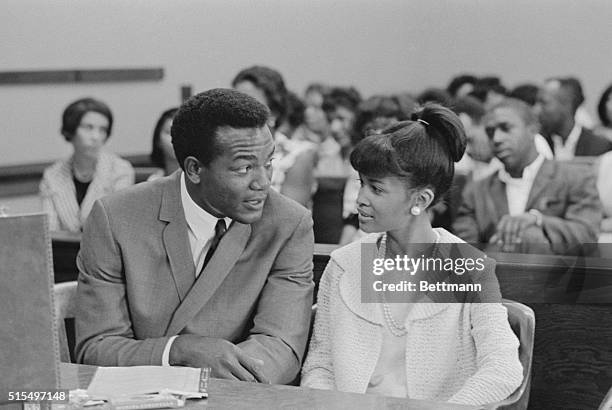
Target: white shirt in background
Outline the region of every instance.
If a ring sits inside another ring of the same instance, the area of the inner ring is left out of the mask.
[[[555,158],[552,150],[547,140],[539,133],[534,136],[534,141],[536,148],[537,152],[542,155],[546,159],[551,160]]]
[[[579,138],[582,131],[582,127],[576,122],[567,138],[564,143],[562,137],[558,135],[552,135],[552,139],[554,143],[554,153],[555,159],[560,160],[572,160],[575,156],[575,152],[577,143]]]
[[[541,154],[538,154],[537,158],[529,165],[525,167],[521,178],[513,178],[503,169],[499,170],[498,175],[499,179],[505,183],[506,194],[508,203],[509,214],[512,216],[520,215],[526,211],[526,206],[529,194],[536,176],[545,159]]]

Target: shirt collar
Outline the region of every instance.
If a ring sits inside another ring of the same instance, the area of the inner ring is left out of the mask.
[[[504,169],[506,168],[501,168],[498,173],[498,176],[501,181],[507,184],[518,183],[524,181],[533,181],[545,159],[542,154],[538,154],[535,160],[530,164],[524,168],[523,173],[521,178],[514,178]]]
[[[198,240],[210,238],[211,234],[215,230],[215,226],[219,218],[214,216],[203,209],[193,200],[187,191],[184,172],[181,172],[180,183],[181,199],[186,221],[192,233]],[[224,218],[227,227],[229,227],[232,221],[232,218]]]
[[[582,126],[577,123],[575,123],[575,124],[568,136],[564,145],[567,146],[575,146],[577,142],[582,131]]]

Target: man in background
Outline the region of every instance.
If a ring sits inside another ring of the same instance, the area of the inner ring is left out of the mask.
[[[612,141],[597,135],[575,121],[576,111],[584,101],[584,97],[580,83],[576,78],[569,77],[549,79],[539,91],[535,108],[542,126],[542,132],[553,151],[555,159],[562,160],[569,160],[579,156],[598,156],[612,149]]]
[[[596,243],[602,214],[602,209],[595,185],[595,178],[590,168],[578,169],[576,165],[547,160],[536,149],[534,139],[538,129],[537,119],[528,105],[516,99],[507,98],[490,109],[484,120],[486,133],[491,140],[496,157],[503,163],[503,169],[481,180],[470,183],[463,192],[463,201],[453,226],[455,233],[467,242],[483,244],[488,250],[510,252],[533,253],[581,254],[585,244]]]

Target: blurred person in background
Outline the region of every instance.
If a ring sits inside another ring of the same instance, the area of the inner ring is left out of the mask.
[[[308,208],[312,207],[312,196],[316,190],[316,180],[314,176],[314,171],[317,161],[317,145],[308,141],[294,140],[278,131],[278,127],[285,121],[288,111],[288,92],[281,74],[277,71],[271,68],[263,66],[253,66],[242,70],[235,76],[231,85],[237,90],[253,97],[268,107],[271,113],[268,121],[268,125],[274,137],[276,149],[274,155],[273,166],[272,187],[281,193]]]
[[[451,96],[453,98],[458,98],[466,96],[474,90],[474,86],[477,81],[477,77],[473,75],[467,74],[462,74],[452,78],[447,87],[447,91]]]
[[[509,97],[518,99],[526,102],[529,106],[534,107],[537,101],[538,91],[539,93],[539,88],[536,84],[528,83],[523,83],[513,88],[508,94]]]
[[[597,175],[597,187],[603,209],[603,219],[600,226],[601,231],[599,241],[600,242],[612,243],[612,183],[610,183],[610,179],[612,176],[612,151],[601,156],[598,161],[595,162],[595,171]]]
[[[170,175],[179,168],[174,152],[172,144],[172,138],[170,133],[174,116],[178,110],[178,107],[174,107],[163,112],[160,116],[154,128],[152,143],[152,150],[150,157],[152,164],[160,169],[151,175],[147,180],[153,180],[163,176]]]
[[[470,243],[481,244],[490,251],[529,253],[549,253],[567,255],[584,253],[584,244],[596,244],[602,215],[601,205],[595,185],[593,172],[577,172],[576,165],[546,159],[536,149],[534,139],[540,126],[533,110],[523,101],[507,98],[489,110],[484,119],[485,130],[493,145],[495,155],[504,165],[503,169],[481,180],[469,183],[463,191],[463,199],[452,228],[457,236]]]
[[[305,110],[304,113],[304,126],[301,131],[296,134],[293,138],[307,140],[319,144],[329,136],[329,123],[322,107],[325,96],[329,91],[328,87],[319,83],[311,83],[306,89],[304,95]]]
[[[322,142],[319,148],[319,162],[315,173],[317,176],[332,177],[347,177],[350,171],[350,165],[348,162],[348,156],[352,147],[355,120],[357,111],[357,106],[361,101],[361,97],[358,91],[352,87],[333,87],[325,96],[322,108],[326,115],[329,125],[329,134]]]
[[[355,123],[355,129],[353,141],[354,145],[367,136],[379,134],[382,130],[399,121],[408,119],[416,107],[416,101],[406,94],[402,94],[398,96],[375,95],[361,102],[358,107]],[[349,175],[346,182],[343,195],[343,227],[339,243],[343,245],[354,241],[365,235],[359,228],[357,205],[357,199],[360,187],[359,173],[351,166]]]
[[[536,84],[526,83],[517,86],[509,92],[508,96],[523,101],[529,105],[532,109],[536,110],[537,99],[540,89]],[[534,139],[537,151],[544,156],[545,159],[554,159],[554,154],[547,140],[542,134],[538,132]]]
[[[607,139],[612,140],[612,83],[604,91],[601,96],[597,106],[598,114],[600,120],[600,124],[593,130],[597,134],[606,137]]]
[[[66,141],[72,145],[73,153],[69,158],[58,161],[44,170],[40,188],[43,209],[49,216],[49,229],[76,232],[80,232],[85,221],[95,201],[100,198],[134,184],[135,176],[134,171],[130,163],[103,148],[112,132],[113,118],[112,112],[104,102],[91,98],[82,98],[67,106],[62,115],[61,133]]]
[[[456,172],[467,175],[469,179],[478,180],[482,179],[492,174],[504,166],[495,156],[492,145],[485,131],[483,120],[486,113],[483,103],[474,97],[468,96],[460,98],[456,99],[453,105],[453,110],[459,117],[464,127],[467,141],[465,154],[455,167]]]
[[[417,97],[417,100],[420,105],[424,105],[428,102],[432,102],[440,104],[444,106],[449,107],[452,103],[452,96],[445,90],[441,88],[431,87],[421,92]]]
[[[485,110],[500,102],[507,93],[506,87],[502,83],[500,78],[496,76],[486,76],[477,79],[473,91],[467,94],[474,97],[481,101],[484,104]]]
[[[612,149],[612,141],[598,135],[576,122],[575,118],[577,110],[584,102],[584,97],[580,83],[576,78],[570,77],[554,78],[547,80],[539,92],[535,108],[540,120],[542,128],[542,133],[547,140],[554,154],[555,159],[562,160],[569,160],[579,156],[598,156]]]

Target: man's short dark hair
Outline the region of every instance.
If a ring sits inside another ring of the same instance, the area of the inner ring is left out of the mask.
[[[585,99],[580,81],[574,77],[555,77],[547,80],[547,82],[551,81],[555,81],[559,83],[559,86],[563,91],[566,97],[569,101],[571,110],[575,114],[578,108],[585,100]]]
[[[489,109],[487,113],[489,114],[499,108],[507,108],[513,110],[522,120],[526,125],[530,125],[535,126],[539,129],[540,124],[539,123],[538,117],[532,107],[528,105],[525,101],[510,97],[506,97],[498,103],[493,106]]]
[[[539,91],[539,87],[537,85],[529,83],[525,83],[517,86],[513,89],[512,89],[508,95],[509,97],[514,98],[521,100],[525,102],[532,107],[536,104],[537,100],[537,96]]]
[[[180,107],[174,118],[171,130],[172,142],[177,160],[182,169],[184,169],[184,161],[189,156],[194,156],[206,167],[220,154],[221,150],[217,143],[216,138],[218,128],[225,126],[236,128],[260,128],[266,125],[270,114],[268,108],[254,98],[232,89],[216,88],[193,96]]]
[[[67,106],[62,115],[62,122],[61,133],[67,141],[70,141],[76,132],[84,115],[89,112],[95,112],[100,114],[107,118],[108,124],[107,138],[110,137],[113,123],[113,116],[111,110],[104,102],[91,98],[83,98],[73,102]]]

